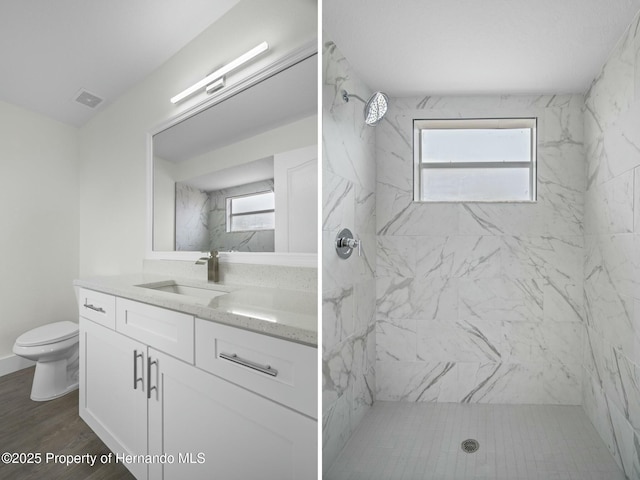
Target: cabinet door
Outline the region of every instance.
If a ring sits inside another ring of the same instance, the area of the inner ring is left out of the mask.
[[[79,413],[83,419],[115,454],[140,455],[147,455],[147,409],[145,364],[147,347],[109,329],[80,317],[80,374]],[[147,478],[147,466],[143,463],[125,464],[138,480]],[[134,390],[134,373],[143,380],[137,382]]]
[[[218,478],[228,480],[303,480],[317,478],[317,422],[305,416],[218,377],[207,373],[149,348],[150,360],[157,360],[157,373],[151,370],[152,386],[158,380],[158,395],[153,394],[149,404],[149,454],[154,455],[172,455],[173,461],[150,465],[150,479],[189,480]]]

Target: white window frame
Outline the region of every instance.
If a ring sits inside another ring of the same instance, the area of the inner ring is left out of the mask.
[[[238,214],[233,214],[231,210],[232,200],[238,198],[242,198],[260,195],[269,193],[274,194],[274,190],[265,190],[263,191],[253,192],[245,194],[237,195],[226,197],[225,201],[226,233],[237,233],[259,231],[264,231],[275,230],[275,226],[271,228],[250,229],[244,230],[231,230],[231,218],[234,216],[242,216],[254,214],[275,212],[275,208],[273,209],[251,211]]]
[[[414,201],[422,203],[536,203],[537,196],[537,117],[522,117],[520,118],[482,118],[428,119],[414,119],[413,124],[414,136],[413,140],[414,162]],[[514,129],[516,128],[526,128],[531,130],[531,159],[526,162],[464,162],[448,163],[422,162],[422,150],[421,131],[431,129]],[[430,168],[483,168],[487,169],[502,168],[515,168],[521,168],[527,167],[529,171],[529,185],[530,199],[516,200],[472,200],[468,199],[452,200],[433,200],[421,199],[422,184],[422,170]]]

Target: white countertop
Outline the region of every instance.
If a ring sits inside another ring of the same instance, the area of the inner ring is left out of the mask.
[[[73,285],[165,308],[191,314],[197,317],[317,347],[318,320],[317,315],[317,297],[315,293],[300,291],[241,285],[230,285],[211,283],[191,279],[152,274],[137,274],[133,275],[105,276],[75,280]],[[157,290],[153,288],[172,284],[172,283],[225,293],[211,299],[200,298]]]

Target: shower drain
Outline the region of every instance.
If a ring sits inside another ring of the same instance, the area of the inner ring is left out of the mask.
[[[466,453],[473,453],[477,451],[479,447],[479,442],[476,440],[472,439],[468,439],[464,441],[463,441],[461,445],[462,450]]]

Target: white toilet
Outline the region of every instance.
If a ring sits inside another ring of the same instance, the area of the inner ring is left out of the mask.
[[[68,321],[62,321],[41,326],[26,332],[18,337],[13,347],[13,352],[17,355],[37,362],[31,392],[31,399],[35,401],[47,401],[64,395],[78,388],[79,364],[79,354],[78,349],[79,341],[78,324]]]

